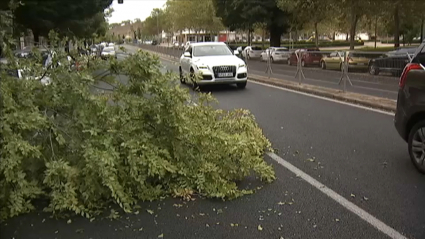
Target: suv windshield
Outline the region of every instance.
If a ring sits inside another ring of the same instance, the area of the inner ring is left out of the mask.
[[[203,45],[201,46],[194,46],[193,49],[193,56],[199,57],[208,56],[220,56],[233,55],[229,48],[227,46],[223,45]]]

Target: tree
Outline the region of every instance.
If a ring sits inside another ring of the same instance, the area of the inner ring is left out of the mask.
[[[145,52],[130,54],[124,61],[90,59],[91,64],[76,71],[70,70],[66,53],[54,48],[57,53],[52,60],[55,67],[45,69],[34,60],[20,61],[19,65],[24,69],[50,76],[50,85],[43,85],[37,77],[26,80],[18,80],[6,74],[8,69],[16,69],[17,60],[8,48],[10,59],[5,67],[0,69],[1,84],[0,119],[2,123],[0,145],[0,220],[27,212],[34,209],[33,203],[39,201],[47,202],[47,211],[66,216],[70,212],[90,218],[108,208],[112,204],[119,206],[126,212],[130,214],[139,201],[151,201],[166,196],[176,196],[187,200],[196,195],[210,198],[229,199],[242,196],[253,191],[238,188],[237,181],[254,173],[262,180],[270,183],[275,177],[272,166],[265,162],[263,153],[271,149],[270,143],[264,135],[250,112],[241,109],[229,111],[215,109],[212,95],[200,93],[193,99],[187,89],[179,87],[179,76],[167,73],[163,75],[159,59]],[[112,87],[112,91],[92,91],[99,88],[99,81]],[[93,77],[93,72],[100,69],[110,73],[99,78]],[[121,83],[116,79],[118,75],[127,75],[128,83]],[[53,46],[60,45],[53,39],[49,39]],[[76,56],[76,60],[81,63],[84,58]]]
[[[283,10],[287,12],[291,12],[292,19],[295,26],[299,25],[304,26],[307,24],[312,24],[314,27],[316,47],[319,45],[319,36],[320,36],[318,28],[318,24],[325,20],[328,16],[328,14],[332,12],[332,6],[328,0],[311,0],[307,1],[303,0],[278,0],[278,6]],[[334,14],[331,15],[334,16]]]
[[[103,12],[99,12],[90,18],[78,20],[76,19],[69,20],[63,23],[63,26],[60,26],[64,29],[66,25],[67,31],[61,31],[62,35],[65,35],[71,37],[84,38],[88,39],[92,37],[93,34],[97,34],[99,36],[105,35],[108,29],[108,25],[105,19],[105,16]]]
[[[254,24],[257,23],[263,23],[265,24],[270,35],[270,46],[280,46],[281,42],[280,41],[281,35],[289,30],[289,13],[280,9],[277,5],[275,0],[252,1],[234,0],[223,1],[221,0],[213,0],[217,16],[221,18],[224,25],[228,27],[231,30],[241,29],[248,30],[253,30]]]
[[[37,0],[21,0],[22,5],[17,8],[14,12],[16,23],[21,25],[25,28],[31,29],[37,42],[39,36],[47,36],[48,32],[53,29],[61,33],[68,32],[68,27],[67,22],[79,21],[91,18],[102,11],[112,4],[112,0],[83,0],[78,2],[78,4],[73,0],[59,0],[55,1]],[[7,4],[0,4],[0,8],[9,8]],[[9,0],[0,0],[4,2]]]
[[[169,20],[168,22],[170,30],[177,31],[190,30],[199,31],[203,30],[203,31],[212,33],[216,33],[224,29],[223,25],[220,18],[216,17],[215,9],[212,0],[193,0],[189,1],[183,0],[168,0],[166,6],[165,14]]]

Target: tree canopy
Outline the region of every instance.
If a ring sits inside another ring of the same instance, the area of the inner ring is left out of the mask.
[[[15,23],[27,29],[31,29],[37,41],[38,36],[47,36],[50,30],[56,30],[57,32],[65,34],[69,32],[70,28],[75,28],[72,26],[81,25],[77,23],[88,24],[99,23],[100,15],[112,2],[112,0],[81,0],[77,2],[73,0],[58,0],[54,1],[38,0],[21,0],[20,6],[13,11],[15,18]],[[0,0],[2,3],[0,8],[7,9],[9,8],[7,3],[10,0]],[[76,32],[81,34],[81,29],[77,29]],[[88,30],[94,30],[92,28]]]
[[[278,7],[275,0],[268,0],[256,1],[252,0],[248,1],[238,0],[230,0],[226,1],[218,0],[213,0],[217,16],[221,18],[224,25],[228,27],[231,30],[242,29],[247,30],[251,30],[254,28],[254,24],[259,23],[264,23],[270,34],[270,46],[280,46],[280,41],[281,35],[289,30],[289,21],[290,13]]]

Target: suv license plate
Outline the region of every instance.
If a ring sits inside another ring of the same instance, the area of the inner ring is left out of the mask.
[[[218,73],[218,77],[222,78],[223,77],[233,77],[233,73],[229,72],[231,73]]]

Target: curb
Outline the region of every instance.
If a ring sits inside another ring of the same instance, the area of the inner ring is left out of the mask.
[[[294,83],[294,82],[281,79],[271,78],[264,77],[250,74],[248,79],[254,81],[285,88],[297,91],[311,94],[332,99],[345,102],[356,104],[368,107],[382,110],[386,111],[395,112],[396,108],[396,102],[392,100],[384,98],[365,95],[356,93],[352,93],[348,92],[345,93],[341,91],[313,85],[305,84]]]
[[[361,105],[367,107],[373,108],[386,111],[395,112],[396,110],[396,102],[392,100],[384,98],[355,93],[347,92],[345,93],[340,90],[338,90],[302,83],[304,84],[299,84],[299,83],[282,79],[264,77],[259,75],[249,74],[248,79],[249,80],[267,84],[285,88],[297,91],[311,94],[332,99],[345,102]],[[141,48],[143,50],[156,55],[163,60],[172,61],[175,65],[177,61],[176,59],[164,54],[155,52]]]

